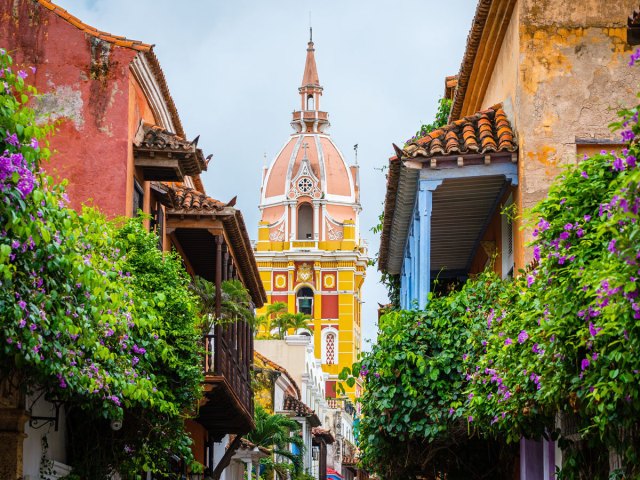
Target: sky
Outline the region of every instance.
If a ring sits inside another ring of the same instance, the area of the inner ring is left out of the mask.
[[[358,144],[361,191],[361,234],[369,247],[369,255],[374,258],[379,246],[379,236],[370,232],[384,206],[385,174],[380,170],[394,153],[392,143],[401,144],[418,130],[420,125],[433,120],[438,100],[444,93],[444,77],[458,73],[477,0],[232,0],[53,0],[90,26],[155,45],[155,49],[188,138],[200,135],[199,147],[213,158],[202,178],[208,195],[225,202],[238,195],[236,207],[242,210],[251,239],[256,239],[262,165],[272,161],[291,134],[291,112],[299,107],[298,87],[302,79],[311,17],[320,85],[324,86],[322,109],[329,112],[331,125],[329,132],[350,165],[354,162],[353,145]],[[388,301],[376,267],[369,267],[363,290],[363,324],[364,350],[370,350],[369,341],[375,339],[378,304]]]

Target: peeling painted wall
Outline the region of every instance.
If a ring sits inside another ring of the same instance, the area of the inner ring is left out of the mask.
[[[628,67],[628,60],[631,49],[626,43],[626,19],[637,5],[637,0],[589,0],[581,2],[542,0],[522,0],[520,4],[520,68],[515,110],[523,172],[521,183],[523,206],[530,207],[545,196],[549,185],[561,166],[576,161],[576,137],[611,139],[615,137],[606,126],[616,118],[617,106],[631,104],[639,85],[638,71]]]
[[[42,95],[34,104],[40,119],[57,120],[57,133],[51,138],[52,160],[45,167],[52,175],[69,180],[68,191],[74,209],[90,201],[109,216],[126,214],[127,178],[133,174],[128,161],[130,147],[129,118],[131,114],[129,102],[130,76],[129,65],[137,52],[108,44],[86,34],[48,10],[29,0],[0,1],[0,19],[4,27],[0,31],[0,46],[7,49],[13,57],[17,68],[35,66],[37,70],[27,78],[27,82],[33,82]]]
[[[629,68],[628,64],[631,47],[626,44],[626,25],[628,16],[638,5],[637,0],[588,0],[581,2],[565,0],[519,0],[515,8],[482,102],[483,108],[502,102],[519,141],[519,187],[514,198],[521,208],[529,208],[546,196],[549,186],[564,164],[575,162],[586,151],[584,147],[576,145],[576,138],[584,138],[608,140],[620,138],[608,130],[608,124],[616,118],[617,106],[634,104],[635,94],[640,87],[640,77],[637,70]],[[517,268],[521,268],[531,260],[531,252],[526,252],[524,246],[531,238],[528,232],[521,233],[518,228],[515,235]]]

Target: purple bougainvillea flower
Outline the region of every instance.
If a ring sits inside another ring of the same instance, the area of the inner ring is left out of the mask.
[[[518,343],[523,344],[529,337],[528,333],[524,330],[521,330],[518,336]]]
[[[27,77],[29,75],[23,70],[19,70],[17,74],[19,77],[23,79]]]
[[[626,157],[627,166],[630,168],[634,168],[636,166],[637,162],[636,156],[630,155]]]
[[[622,159],[622,158],[616,156],[615,160],[613,162],[612,166],[613,170],[618,171],[622,171],[625,169],[625,165]],[[633,135],[632,133],[632,137],[626,141],[629,141],[633,139]],[[623,133],[623,139],[624,137],[624,131]]]
[[[590,365],[590,361],[586,358],[581,361],[581,371],[582,371],[586,370],[589,366]]]
[[[5,142],[13,146],[19,146],[19,141],[16,133],[10,135],[9,134],[4,138]]]
[[[511,338],[507,337],[504,342],[504,345],[510,345],[514,342],[513,341]]]
[[[455,411],[453,408],[450,408],[449,411],[449,415],[453,415]]]
[[[583,171],[581,172],[581,176],[585,178],[586,179],[590,178],[588,177],[590,176],[586,173],[588,172]]]
[[[469,423],[473,422],[473,416],[468,416],[468,421]]]
[[[617,239],[612,239],[609,243],[607,248],[609,252],[614,253],[618,252],[617,251],[616,247]]]
[[[570,236],[571,235],[567,232],[562,232],[561,234],[560,232],[559,238],[562,240],[567,240]]]
[[[534,259],[537,261],[541,260],[540,259],[540,247],[537,245],[535,245],[533,251]]]
[[[591,336],[595,337],[602,329],[597,327],[591,322],[589,322],[589,331],[591,335]]]

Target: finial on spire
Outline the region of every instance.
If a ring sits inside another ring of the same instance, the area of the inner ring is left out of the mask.
[[[310,9],[309,14],[309,22],[310,38],[309,43],[311,43],[313,42],[312,37],[312,13]]]
[[[358,144],[355,144],[353,148],[354,148],[355,154],[355,165],[358,165]]]

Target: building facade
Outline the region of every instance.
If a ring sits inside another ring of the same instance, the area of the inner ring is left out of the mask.
[[[361,350],[361,290],[364,280],[367,261],[366,248],[359,236],[360,195],[357,164],[349,166],[327,132],[329,126],[328,113],[319,109],[323,91],[317,73],[314,44],[309,41],[303,79],[300,89],[300,110],[293,112],[292,125],[294,132],[263,174],[260,205],[261,217],[255,251],[261,278],[268,296],[268,303],[285,302],[289,312],[309,314],[315,349],[321,359],[323,369],[329,376],[326,387],[327,397],[335,397],[337,378],[343,367],[351,367]],[[353,399],[358,397],[361,386],[357,385],[346,393]]]
[[[10,52],[19,68],[36,67],[31,79],[40,92],[35,108],[38,115],[57,122],[57,133],[51,140],[52,159],[45,167],[56,179],[68,179],[67,190],[72,206],[78,210],[87,202],[109,217],[137,215],[141,211],[150,216],[145,225],[158,235],[158,249],[179,252],[188,274],[201,276],[216,285],[218,310],[221,303],[221,283],[226,280],[239,279],[247,289],[255,306],[262,306],[266,298],[242,215],[230,202],[220,202],[205,195],[200,175],[206,170],[208,161],[194,139],[188,141],[152,45],[97,30],[48,0],[19,0],[0,4],[0,46]],[[226,478],[224,470],[237,448],[243,449],[239,436],[253,429],[253,397],[250,375],[253,353],[253,331],[247,323],[239,321],[225,326],[216,325],[203,339],[205,346],[203,395],[195,418],[186,421],[196,459],[209,468],[217,479]],[[0,436],[9,448],[0,449],[0,478],[39,479],[42,459],[53,462],[60,477],[69,471],[67,449],[69,438],[64,405],[55,405],[36,395],[25,398],[23,391],[0,381]],[[55,421],[34,423],[34,417],[55,417]],[[237,435],[238,441],[229,441],[231,433]]]
[[[399,148],[389,162],[379,269],[400,278],[400,307],[405,308],[428,308],[428,294],[435,289],[434,278],[438,277],[440,285],[456,285],[489,266],[504,278],[515,274],[532,262],[532,252],[525,246],[532,239],[530,231],[520,229],[519,214],[546,196],[549,186],[564,165],[576,163],[584,155],[619,148],[622,142],[606,126],[616,119],[617,106],[631,104],[639,83],[635,72],[626,65],[633,47],[639,43],[637,2],[596,0],[585,4],[569,4],[563,1],[503,0],[479,0],[459,74],[445,79],[445,96],[452,100],[449,124]],[[519,479],[544,480],[554,477],[556,466],[562,466],[562,451],[551,441],[521,440]]]

